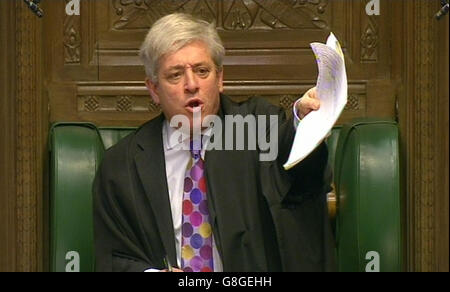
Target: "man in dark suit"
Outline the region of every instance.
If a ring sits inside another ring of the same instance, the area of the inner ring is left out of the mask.
[[[174,266],[180,271],[334,271],[334,248],[327,215],[326,194],[330,188],[326,178],[327,150],[324,142],[304,160],[287,172],[282,165],[287,159],[295,134],[295,126],[292,118],[287,118],[282,110],[256,97],[240,105],[223,96],[223,74],[222,63],[224,49],[214,26],[184,14],[172,14],[157,21],[150,30],[141,48],[141,54],[148,76],[146,83],[153,101],[161,106],[163,114],[147,123],[106,152],[94,183],[94,213],[96,269],[100,271],[161,271]],[[265,137],[275,138],[276,156],[270,160],[262,160],[261,155],[266,149],[249,147],[249,142],[241,149],[222,147],[230,138],[226,126],[227,117],[264,117],[246,125],[244,132],[248,137],[263,128]],[[320,104],[312,88],[294,106],[295,115],[304,116],[310,111],[318,108]],[[188,129],[179,136],[180,124],[172,121],[180,117],[187,121]],[[195,132],[197,126],[201,135],[199,148],[192,147],[197,143]],[[215,125],[205,123],[208,117],[215,117]],[[196,121],[195,115],[200,115],[200,122]]]

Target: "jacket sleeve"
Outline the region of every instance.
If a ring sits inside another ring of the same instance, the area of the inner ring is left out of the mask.
[[[287,117],[282,109],[274,110],[272,106],[268,106],[271,114],[276,112],[279,117],[278,125],[273,125],[268,131],[272,131],[276,126],[278,131],[278,144],[279,148],[277,159],[273,161],[261,163],[260,172],[263,192],[267,200],[272,212],[280,246],[280,250],[284,271],[336,271],[336,262],[334,240],[328,216],[327,201],[327,194],[331,189],[331,169],[328,163],[328,155],[327,144],[323,142],[303,160],[291,169],[286,170],[282,167],[289,155],[294,140],[295,130],[292,117]]]
[[[275,128],[278,132],[278,154],[275,160],[261,163],[261,174],[267,188],[271,190],[278,190],[278,195],[281,196],[283,203],[299,203],[315,195],[326,193],[331,190],[331,169],[328,165],[328,151],[326,143],[323,142],[312,151],[305,159],[289,170],[284,170],[283,165],[287,160],[292,147],[295,135],[295,127],[292,116],[286,116],[283,109],[262,102],[256,109],[257,114],[263,113],[278,116],[278,122],[270,124],[267,129],[267,139],[269,139],[270,134]]]

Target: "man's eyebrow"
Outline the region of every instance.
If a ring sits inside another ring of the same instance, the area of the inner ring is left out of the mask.
[[[206,62],[200,62],[195,64],[191,67],[207,66],[208,66],[210,65]]]
[[[173,66],[169,66],[167,70],[180,70],[185,68],[185,66],[181,65],[175,65]],[[201,66],[208,66],[208,63],[206,62],[199,62],[194,64],[190,67],[195,68]]]
[[[182,65],[174,65],[176,66],[172,66],[168,67],[167,71],[168,70],[179,70],[184,69],[184,66]]]

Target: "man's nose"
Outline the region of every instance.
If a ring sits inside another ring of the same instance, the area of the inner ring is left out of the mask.
[[[198,84],[197,77],[194,73],[191,68],[187,68],[186,70],[185,77],[185,89],[187,92],[194,93],[198,90]]]

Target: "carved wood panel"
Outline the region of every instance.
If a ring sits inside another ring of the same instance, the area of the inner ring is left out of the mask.
[[[230,30],[275,29],[288,28],[294,29],[303,28],[318,28],[323,29],[328,26],[327,17],[329,21],[330,10],[327,8],[329,0],[290,1],[268,0],[260,0],[246,1],[240,0],[226,1],[204,0],[182,1],[168,1],[164,0],[154,1],[143,1],[139,0],[129,1],[124,1],[112,0],[112,6],[116,15],[112,18],[112,24],[115,29],[145,29],[161,17],[167,14],[175,12],[183,12],[195,15],[210,22],[215,21],[219,29]]]
[[[381,90],[395,87],[390,79],[390,37],[389,33],[390,5],[389,1],[382,1],[383,16],[367,16],[365,10],[365,1],[298,0],[234,0],[226,1],[204,0],[81,0],[81,14],[70,16],[64,13],[66,0],[56,2],[47,8],[56,18],[44,20],[45,29],[49,32],[46,41],[48,52],[47,65],[50,69],[49,95],[52,121],[69,120],[85,120],[103,124],[139,124],[159,113],[159,109],[150,102],[143,82],[145,75],[138,56],[138,49],[149,27],[161,16],[177,11],[190,13],[209,21],[214,21],[227,50],[224,62],[226,93],[239,100],[244,96],[259,95],[278,105],[286,106],[283,96],[289,96],[293,99],[315,84],[317,76],[317,66],[309,43],[316,41],[324,42],[330,31],[337,35],[345,53],[349,83],[349,104],[339,122],[344,122],[354,117],[367,116],[395,117],[395,90]]]

